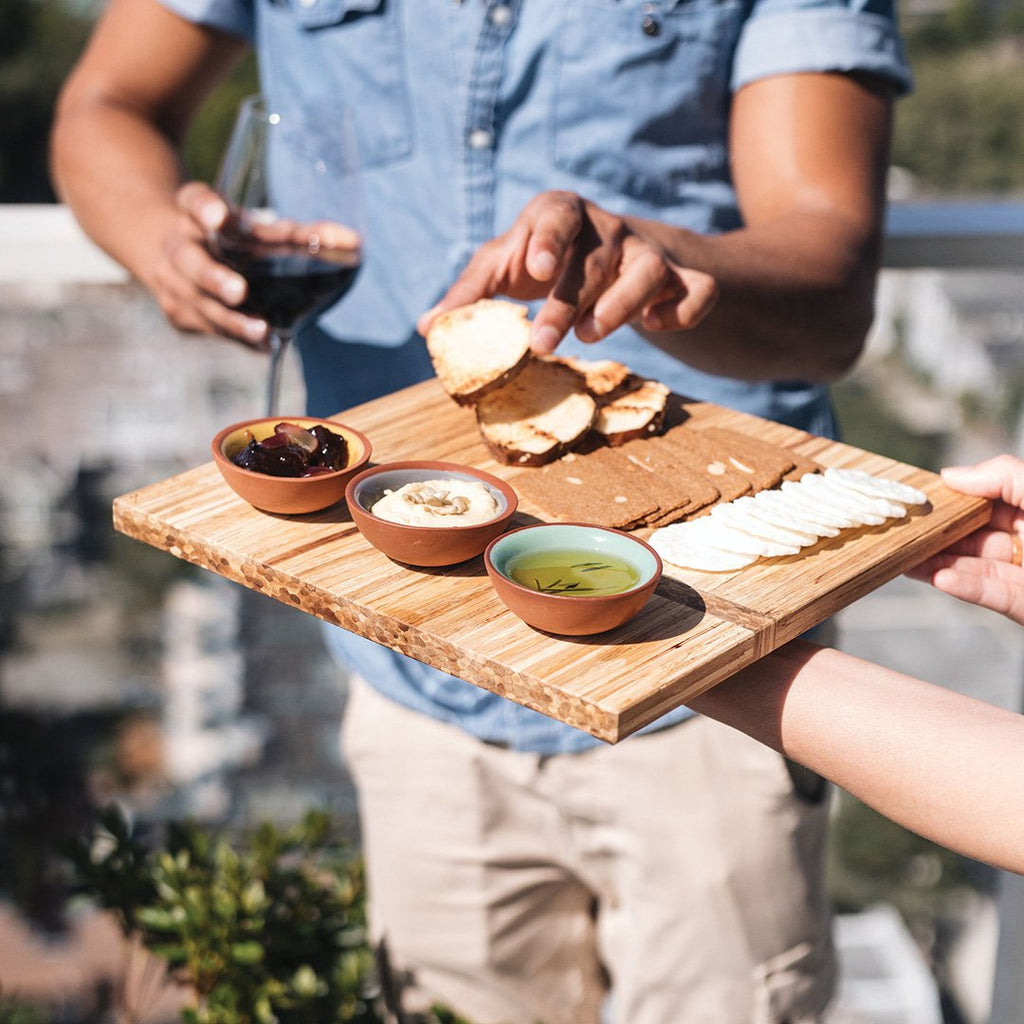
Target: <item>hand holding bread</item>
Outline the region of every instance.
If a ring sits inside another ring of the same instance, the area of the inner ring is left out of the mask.
[[[531,199],[508,231],[480,247],[456,282],[438,304],[420,317],[419,329],[426,337],[437,315],[499,294],[522,300],[545,299],[533,322],[529,345],[537,355],[551,354],[570,329],[584,342],[596,342],[624,325],[637,322],[649,330],[684,330],[694,327],[711,311],[717,299],[717,284],[709,274],[678,264],[655,239],[644,237],[636,223],[613,214],[573,193],[550,190]]]

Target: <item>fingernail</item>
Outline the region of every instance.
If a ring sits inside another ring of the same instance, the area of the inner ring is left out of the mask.
[[[540,354],[549,354],[554,351],[561,340],[561,333],[551,325],[543,325],[533,331],[531,343],[532,350]]]
[[[245,284],[241,279],[233,277],[227,277],[222,280],[221,289],[221,294],[223,301],[230,305],[235,305],[243,300],[245,292]]]
[[[264,321],[247,318],[243,324],[243,331],[247,339],[254,341],[260,341],[266,338],[268,330],[268,326]]]
[[[553,276],[557,268],[557,261],[555,257],[551,252],[543,251],[532,256],[530,263],[529,269],[532,276],[541,280],[548,280]]]
[[[576,334],[583,340],[597,340],[603,336],[603,329],[601,323],[592,315],[588,315],[581,320],[575,327]]]
[[[215,231],[221,227],[226,215],[226,207],[223,203],[212,201],[203,205],[198,214],[201,223],[208,231]]]
[[[419,333],[425,336],[435,315],[436,306],[421,314],[417,321],[417,329]]]

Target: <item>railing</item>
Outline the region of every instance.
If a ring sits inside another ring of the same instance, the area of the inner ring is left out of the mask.
[[[937,268],[942,269],[1021,269],[1024,273],[1024,202],[958,202],[892,203],[888,211],[883,263],[889,269]]]
[[[893,202],[888,210],[883,263],[889,269],[933,268],[1024,269],[1024,202]],[[0,205],[0,280],[125,280],[125,272],[84,237],[66,207],[55,205]]]

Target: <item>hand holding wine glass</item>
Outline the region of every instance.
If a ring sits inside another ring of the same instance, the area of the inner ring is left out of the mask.
[[[294,108],[272,106],[264,96],[251,96],[243,102],[215,186],[230,206],[228,216],[211,241],[214,255],[245,278],[248,290],[237,309],[266,320],[271,332],[271,362],[267,393],[267,415],[276,415],[283,355],[298,329],[339,300],[352,285],[360,267],[362,255],[362,203],[354,138],[349,114],[342,105],[328,99]]]

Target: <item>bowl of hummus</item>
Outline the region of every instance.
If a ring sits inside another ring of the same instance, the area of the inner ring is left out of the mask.
[[[470,466],[438,461],[407,461],[381,464],[365,470],[351,479],[346,487],[346,502],[355,524],[368,542],[393,560],[410,565],[428,567],[452,565],[480,555],[490,542],[506,530],[518,506],[518,497],[510,485],[499,478]]]

